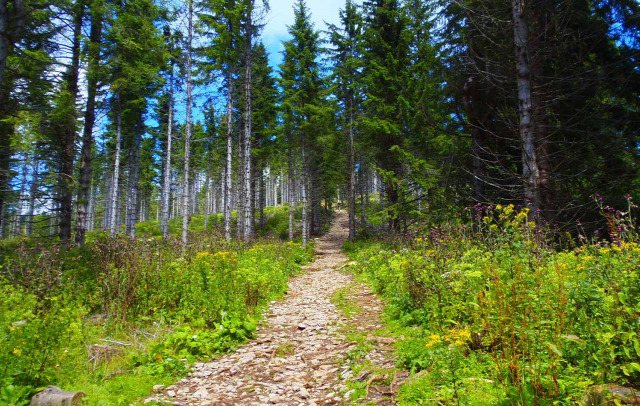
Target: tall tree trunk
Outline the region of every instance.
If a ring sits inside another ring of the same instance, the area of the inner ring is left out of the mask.
[[[472,195],[475,201],[480,202],[485,201],[485,186],[486,174],[485,155],[485,135],[484,124],[480,117],[481,113],[477,110],[481,107],[482,102],[478,98],[477,79],[473,76],[468,79],[463,88],[464,98],[465,112],[472,140],[473,177],[472,188]]]
[[[26,196],[26,191],[28,171],[28,161],[29,160],[25,159],[22,166],[22,173],[20,185],[19,200],[19,204],[16,211],[16,221],[17,223],[14,232],[14,236],[15,238],[19,237],[22,231],[22,226],[23,220],[27,197]]]
[[[539,171],[536,147],[536,138],[535,129],[532,123],[532,114],[533,110],[531,92],[531,76],[529,63],[530,57],[528,28],[524,13],[524,0],[513,0],[512,7],[514,30],[514,39],[516,47],[516,67],[520,120],[519,129],[521,140],[523,181],[524,185],[524,202],[531,210],[530,216],[536,215],[538,210],[541,206],[539,186]]]
[[[99,10],[92,10],[91,19],[91,26],[89,40],[89,58],[87,76],[87,97],[82,141],[78,196],[77,199],[77,211],[75,241],[79,246],[83,246],[85,242],[85,236],[87,229],[87,217],[90,200],[89,195],[91,187],[91,159],[93,145],[94,141],[93,132],[95,121],[95,102],[98,84],[98,74],[100,54],[99,46],[101,42],[102,26],[102,17]]]
[[[302,172],[301,187],[302,209],[302,247],[306,247],[307,243],[308,235],[309,231],[308,220],[308,212],[307,189],[307,175],[306,148],[305,135],[303,134],[302,138],[301,155],[301,168]]]
[[[127,191],[126,202],[125,233],[135,238],[135,227],[139,217],[139,197],[140,193],[139,188],[140,166],[140,158],[141,136],[135,129],[134,131],[132,144],[129,150],[129,178],[127,184],[128,193]]]
[[[163,178],[163,183],[161,201],[161,231],[164,238],[168,238],[169,230],[170,200],[171,190],[171,168],[172,140],[173,118],[173,79],[174,67],[172,62],[170,66],[168,100],[167,134],[166,153]]]
[[[253,234],[253,224],[254,214],[252,210],[252,202],[253,198],[252,187],[252,159],[251,154],[252,132],[252,119],[251,115],[252,111],[252,90],[251,86],[252,76],[252,22],[253,0],[250,0],[247,15],[245,61],[245,98],[244,153],[244,191],[245,195],[244,232],[243,237],[245,242],[249,242]]]
[[[242,116],[239,120],[238,125],[240,129],[238,136],[238,143],[236,151],[237,153],[237,163],[238,170],[235,181],[236,183],[236,208],[237,218],[236,225],[237,223],[236,236],[238,240],[243,240],[244,236],[244,230],[245,222],[244,218],[245,212],[244,206],[245,202],[245,194],[244,171],[245,162],[244,149],[244,117]]]
[[[38,191],[39,169],[39,163],[36,158],[34,153],[32,158],[33,162],[32,161],[33,168],[32,166],[31,180],[29,202],[29,206],[27,216],[26,235],[30,237],[33,233],[33,227],[35,208],[35,204]]]
[[[231,239],[231,194],[233,147],[233,73],[231,68],[229,66],[227,76],[228,85],[227,94],[227,115],[226,119],[227,123],[226,156],[226,170],[224,176],[225,177],[224,182],[223,203],[225,238],[229,242]]]
[[[356,214],[355,209],[356,205],[355,186],[356,182],[355,171],[355,153],[354,130],[353,96],[350,93],[348,100],[349,115],[348,134],[349,151],[348,164],[349,177],[348,178],[348,195],[349,235],[349,241],[353,242],[355,238],[356,220]]]
[[[4,74],[5,68],[9,50],[9,18],[7,6],[7,0],[0,0],[0,86],[3,86]]]
[[[204,210],[204,230],[206,231],[208,228],[208,219],[210,211],[211,203],[211,181],[209,172],[207,172],[205,183],[206,186]]]
[[[186,118],[184,160],[184,168],[183,203],[182,240],[183,246],[186,246],[188,238],[188,229],[190,214],[189,187],[190,157],[191,125],[192,107],[192,71],[191,61],[193,29],[193,2],[190,0],[188,2],[189,11],[188,20],[187,54],[186,59],[187,83]]]
[[[8,58],[14,45],[21,39],[24,33],[26,13],[24,7],[24,0],[14,0],[11,18],[12,22],[11,33],[9,30],[9,24],[10,18],[6,0],[0,0],[0,186],[0,232],[0,239],[4,238],[6,205],[9,189],[3,185],[8,185],[11,178],[10,171],[12,152],[12,148],[11,144],[14,131],[14,124],[7,119],[13,114],[14,107],[11,101],[11,86],[5,75],[7,58]]]
[[[294,215],[295,211],[294,198],[294,166],[293,153],[291,143],[289,149],[288,163],[289,167],[288,172],[288,183],[287,188],[288,196],[289,212],[288,210],[289,218],[289,224],[288,233],[289,241],[293,241],[294,237]]]
[[[540,51],[545,50],[548,16],[544,14],[548,12],[543,5],[539,5],[533,10],[531,20],[532,26],[535,33],[529,40],[531,50],[534,55],[530,63],[532,87],[532,124],[536,137],[536,149],[539,174],[538,184],[540,197],[540,214],[544,220],[553,223],[556,215],[555,196],[552,180],[552,168],[548,148],[548,117],[544,92],[546,87],[545,78],[545,53]]]
[[[260,229],[263,230],[265,226],[265,221],[264,208],[267,202],[266,202],[268,190],[267,189],[268,187],[267,182],[265,182],[264,170],[261,169],[259,179],[259,191],[260,195],[258,201],[259,199],[259,221]]]
[[[114,162],[113,179],[111,185],[112,185],[110,213],[109,225],[110,235],[113,236],[117,233],[117,220],[119,193],[120,162],[122,131],[122,112],[119,99],[117,103],[118,105],[116,115],[116,146]]]
[[[75,142],[76,134],[76,123],[75,104],[78,93],[78,79],[79,73],[82,26],[84,14],[84,1],[78,1],[74,13],[72,48],[72,58],[66,76],[66,89],[69,106],[73,111],[73,115],[69,117],[60,133],[61,163],[58,184],[60,195],[60,210],[59,237],[63,242],[67,242],[71,238],[71,234],[73,207],[73,189],[72,185],[74,174]]]
[[[86,227],[87,231],[93,231],[94,228],[95,210],[96,203],[95,198],[95,186],[92,185],[90,188],[89,203],[88,208],[87,225]]]

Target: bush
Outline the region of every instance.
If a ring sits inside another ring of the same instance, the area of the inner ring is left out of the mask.
[[[400,350],[403,363],[415,371],[426,370],[433,388],[428,395],[445,403],[454,399],[471,404],[483,404],[487,384],[478,385],[479,380],[492,382],[492,396],[509,404],[578,403],[586,386],[597,383],[640,384],[640,278],[640,245],[634,241],[615,240],[584,245],[573,250],[557,251],[548,241],[544,228],[530,220],[527,212],[499,206],[485,210],[475,225],[436,228],[409,242],[377,243],[355,253],[352,258],[358,262],[357,270],[367,274],[374,288],[389,299],[389,312],[407,328],[409,337]],[[407,399],[415,399],[416,386],[409,386],[406,393]]]
[[[126,381],[129,388],[135,388],[135,380],[121,375],[123,371],[135,371],[140,377],[140,385],[147,385],[149,373],[158,379],[186,372],[188,363],[230,350],[250,337],[255,329],[256,309],[285,292],[287,279],[312,257],[312,249],[265,238],[252,245],[224,241],[219,230],[210,228],[207,232],[192,232],[186,249],[175,239],[112,237],[95,234],[84,249],[66,248],[54,243],[45,244],[24,240],[0,246],[2,261],[0,265],[0,405],[23,405],[37,388],[51,384],[72,387],[82,378],[85,387],[102,387],[112,380]],[[107,357],[100,366],[88,360],[88,347],[104,338],[111,341],[128,343],[112,359]],[[139,390],[131,390],[124,394],[113,394],[115,404],[128,404]],[[139,230],[154,232],[155,223],[141,225]],[[110,399],[88,399],[95,404],[112,404]],[[279,218],[286,221],[285,210],[279,210]]]

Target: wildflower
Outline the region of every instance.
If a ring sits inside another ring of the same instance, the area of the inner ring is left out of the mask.
[[[441,336],[437,334],[433,334],[429,336],[429,337],[431,341],[426,344],[426,347],[430,348],[431,347],[435,345],[441,341]]]
[[[21,350],[16,348],[17,349],[15,349],[11,352],[15,355],[19,355],[21,354]]]

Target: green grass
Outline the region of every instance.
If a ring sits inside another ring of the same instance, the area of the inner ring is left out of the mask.
[[[208,360],[234,349],[252,336],[264,305],[281,296],[286,289],[287,279],[312,258],[312,247],[304,249],[297,242],[283,243],[276,234],[288,222],[287,207],[267,210],[269,217],[263,235],[250,245],[234,242],[228,243],[215,231],[197,231],[203,224],[197,216],[192,221],[192,242],[185,251],[175,239],[110,237],[96,234],[84,249],[64,249],[53,243],[24,240],[4,244],[0,258],[0,386],[0,405],[25,405],[32,393],[49,384],[87,393],[86,405],[127,405],[148,395],[155,384],[169,384],[188,371],[188,365],[198,360]],[[95,362],[89,359],[89,349],[94,344],[109,345],[117,349],[112,357]],[[154,222],[140,224],[140,230],[159,233]],[[103,315],[93,322],[89,316]]]
[[[594,384],[611,383],[635,387],[640,383],[640,342],[638,325],[640,294],[640,245],[634,234],[629,233],[626,240],[616,237],[615,242],[597,241],[567,250],[559,250],[548,241],[544,229],[528,220],[526,212],[517,212],[511,207],[495,207],[492,215],[480,216],[479,224],[472,226],[454,225],[428,230],[412,239],[362,240],[344,246],[356,264],[352,269],[366,278],[372,289],[386,299],[387,328],[405,337],[397,346],[397,354],[403,367],[415,374],[399,391],[398,402],[405,405],[426,404],[495,405],[527,404],[550,405],[573,405],[580,401],[587,387]],[[618,227],[628,233],[629,227]]]

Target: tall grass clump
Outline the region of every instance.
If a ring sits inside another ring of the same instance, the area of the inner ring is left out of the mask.
[[[216,228],[206,231],[194,232],[185,251],[176,239],[165,240],[151,236],[136,238],[96,235],[83,249],[62,247],[57,244],[25,240],[5,244],[0,249],[0,405],[24,405],[35,390],[50,384],[86,392],[88,405],[126,405],[149,392],[152,385],[185,373],[190,363],[233,349],[253,334],[260,307],[286,290],[287,279],[312,257],[312,251],[294,243],[284,243],[268,234],[251,245],[226,242]]]
[[[575,404],[581,401],[585,389],[593,384],[612,383],[634,386],[640,384],[640,246],[630,214],[602,206],[611,235],[609,239],[589,242],[583,238],[581,244],[573,249],[560,250],[552,243],[544,226],[533,221],[527,209],[517,210],[512,206],[476,207],[475,223],[434,228],[411,240],[379,242],[374,244],[360,243],[359,250],[350,247],[357,271],[366,274],[376,290],[387,298],[391,315],[402,326],[408,338],[402,342],[399,352],[402,362],[417,374],[415,380],[404,388],[400,398],[408,405],[430,400],[447,404],[515,404],[528,405]]]

